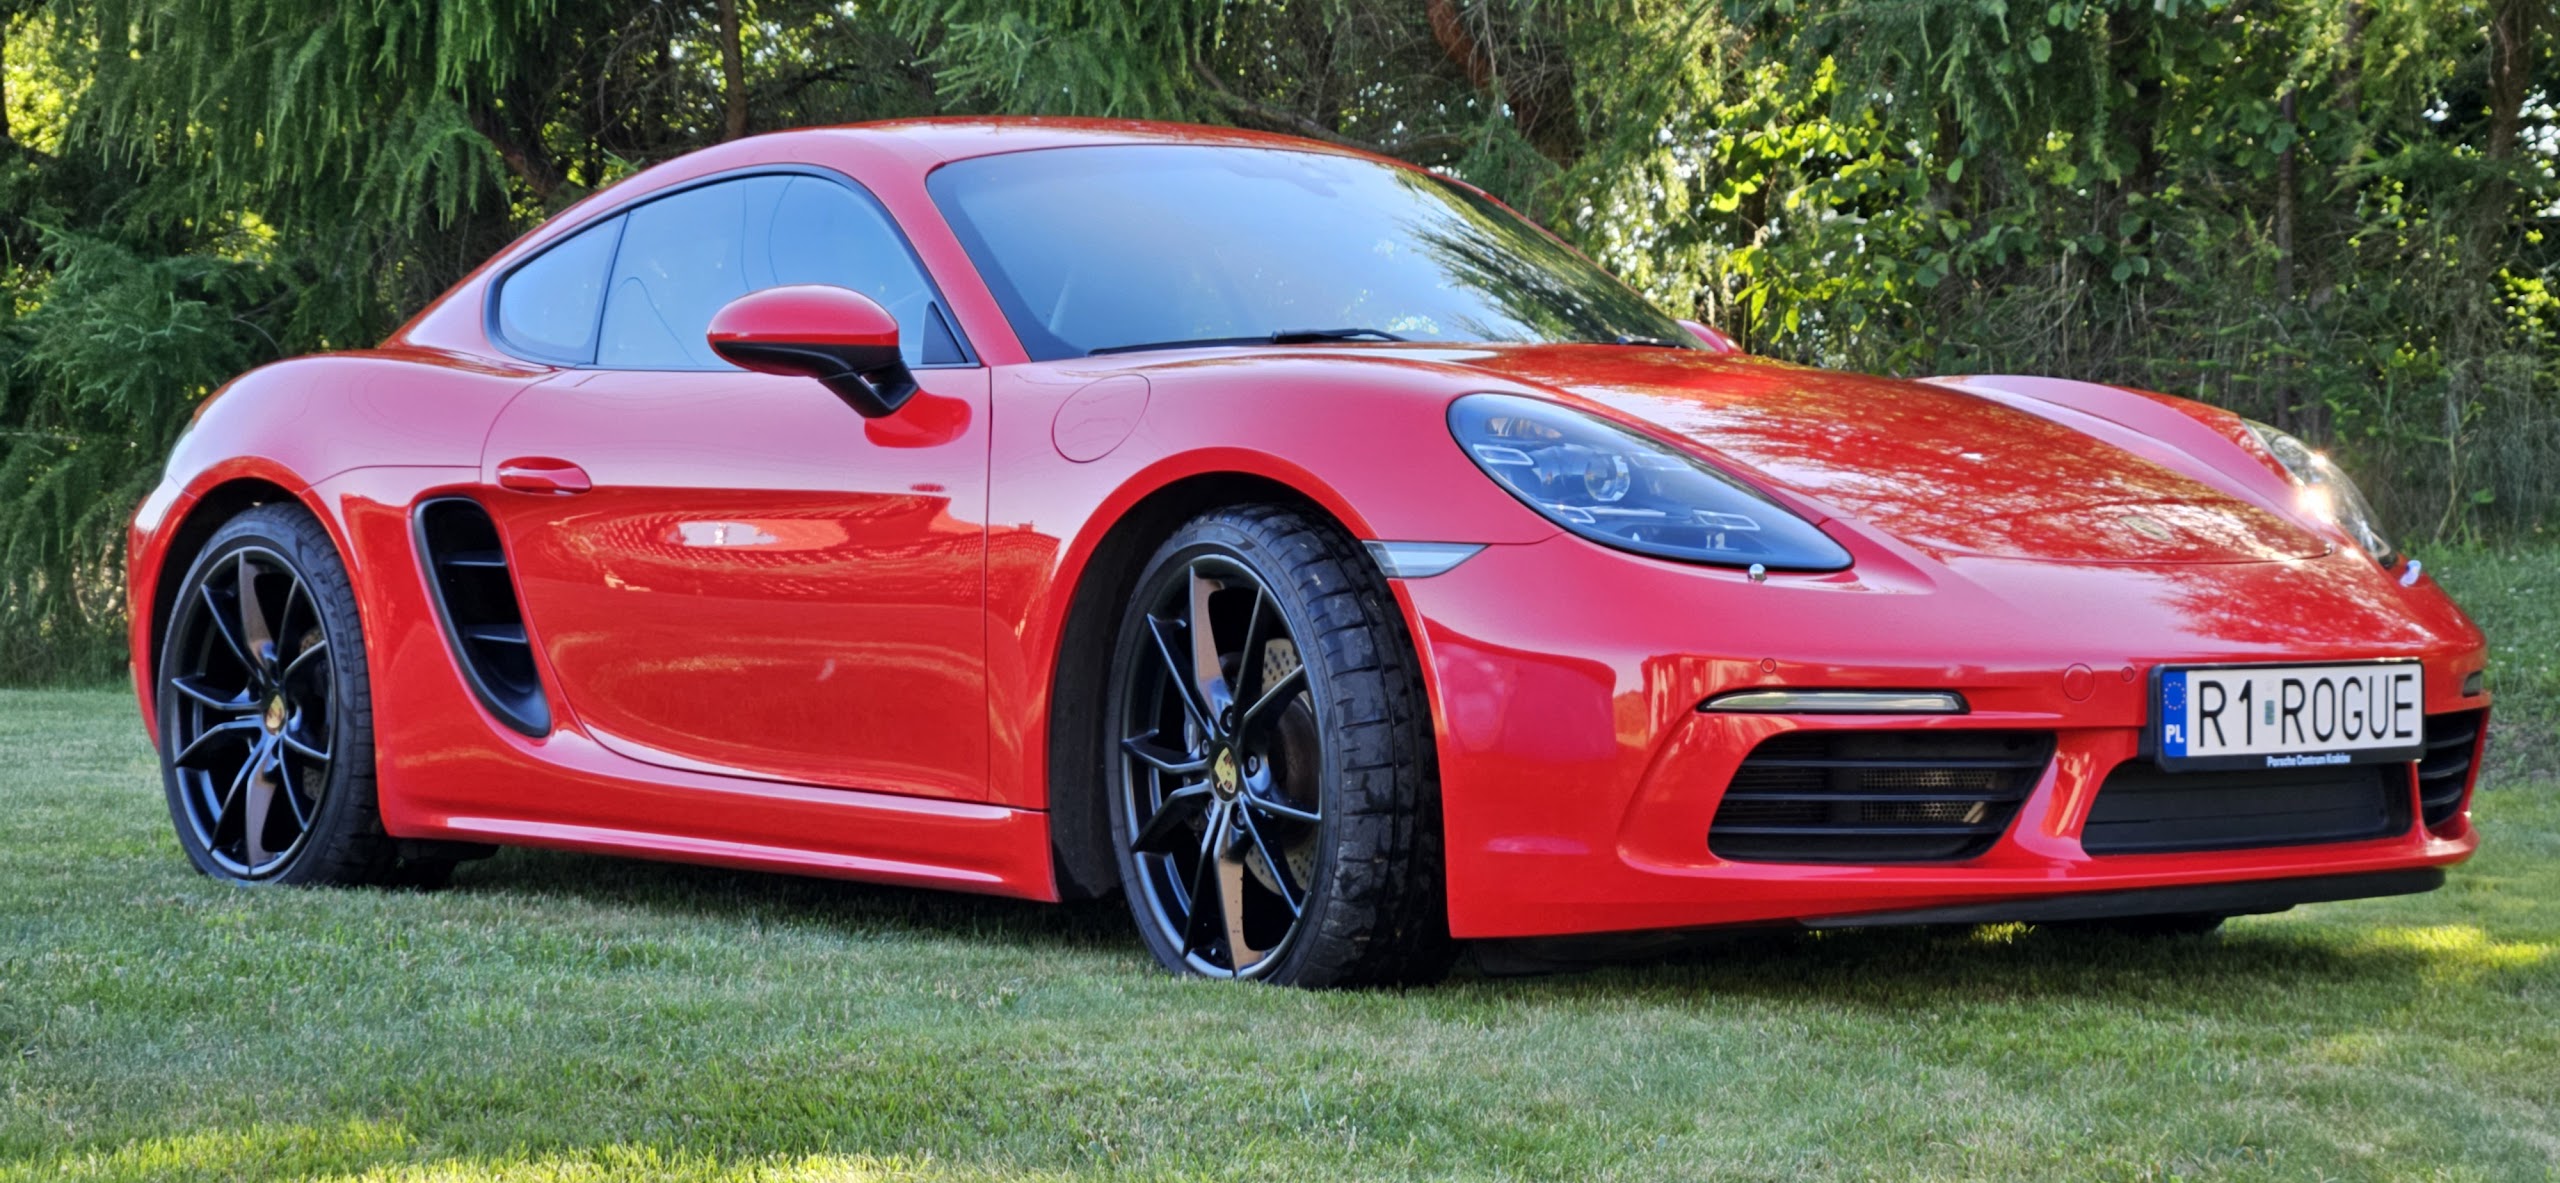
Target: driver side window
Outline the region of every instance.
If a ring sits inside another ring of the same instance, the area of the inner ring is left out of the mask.
[[[594,364],[606,368],[719,370],[733,368],[710,350],[704,336],[711,317],[731,300],[752,291],[789,284],[830,284],[861,292],[882,304],[900,323],[901,350],[909,366],[949,364],[967,360],[929,283],[884,213],[845,186],[812,176],[757,176],[708,185],[644,204],[629,211],[606,288]]]

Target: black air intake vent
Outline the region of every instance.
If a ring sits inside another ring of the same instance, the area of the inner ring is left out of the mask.
[[[2477,710],[2428,717],[2425,721],[2425,751],[2416,772],[2422,818],[2429,827],[2442,826],[2456,818],[2471,782],[2484,712]]]
[[[444,498],[422,504],[417,513],[417,531],[449,642],[475,694],[500,719],[515,730],[538,737],[550,732],[550,718],[518,599],[498,533],[483,507],[466,498]]]
[[[1746,757],[1723,797],[1709,834],[1709,850],[1720,858],[1738,861],[1839,863],[1948,861],[1979,856],[2005,832],[2052,757],[2055,741],[2049,733],[1994,731],[1813,731],[1786,732],[1763,742]]]
[[[2129,761],[2116,767],[2099,788],[2082,836],[2082,847],[2092,855],[2209,851],[2318,844],[2375,838],[2403,832],[2409,827],[2410,765],[2403,763],[2351,765],[2302,769],[2166,772],[2147,762]]]

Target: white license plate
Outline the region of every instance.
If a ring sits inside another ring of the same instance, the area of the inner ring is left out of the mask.
[[[2159,763],[2166,769],[2293,768],[2414,760],[2421,754],[2423,741],[2423,669],[2416,660],[2321,665],[2163,667],[2155,677],[2153,751]]]

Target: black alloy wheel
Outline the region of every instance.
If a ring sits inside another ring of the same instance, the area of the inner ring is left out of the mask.
[[[302,579],[276,551],[249,544],[226,553],[225,561],[202,573],[184,610],[188,628],[167,683],[179,701],[171,723],[172,763],[182,784],[183,817],[211,861],[233,878],[261,879],[288,865],[307,840],[329,783],[334,690],[326,633]]]
[[[244,511],[223,525],[205,545],[178,586],[161,652],[157,700],[165,788],[179,841],[196,867],[211,877],[239,883],[433,882],[450,870],[450,862],[427,857],[402,863],[400,847],[382,833],[374,793],[370,703],[364,644],[346,571],[326,531],[296,505],[263,505]]]
[[[1123,623],[1111,679],[1113,825],[1124,887],[1142,935],[1161,963],[1179,973],[1324,986],[1436,978],[1448,961],[1429,728],[1410,648],[1385,583],[1355,542],[1330,525],[1283,508],[1251,507],[1206,514],[1175,533],[1145,570]]]

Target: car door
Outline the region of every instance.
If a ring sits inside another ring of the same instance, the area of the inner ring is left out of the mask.
[[[869,196],[833,174],[787,173],[716,181],[652,200],[563,243],[503,281],[494,325],[509,347],[577,365],[521,395],[496,422],[484,454],[485,498],[506,537],[531,632],[576,719],[603,744],[640,760],[699,771],[953,798],[983,798],[987,767],[983,609],[988,380],[951,328],[940,298],[891,220]],[[816,380],[739,371],[710,352],[704,330],[721,305],[752,290],[798,283],[829,283],[867,293],[899,318],[902,349],[922,391],[891,417],[866,421]],[[575,299],[509,312],[509,297],[565,286],[539,276],[542,260],[563,249],[583,250],[580,268],[610,254],[594,326],[582,340]],[[580,242],[612,235],[610,252]]]

